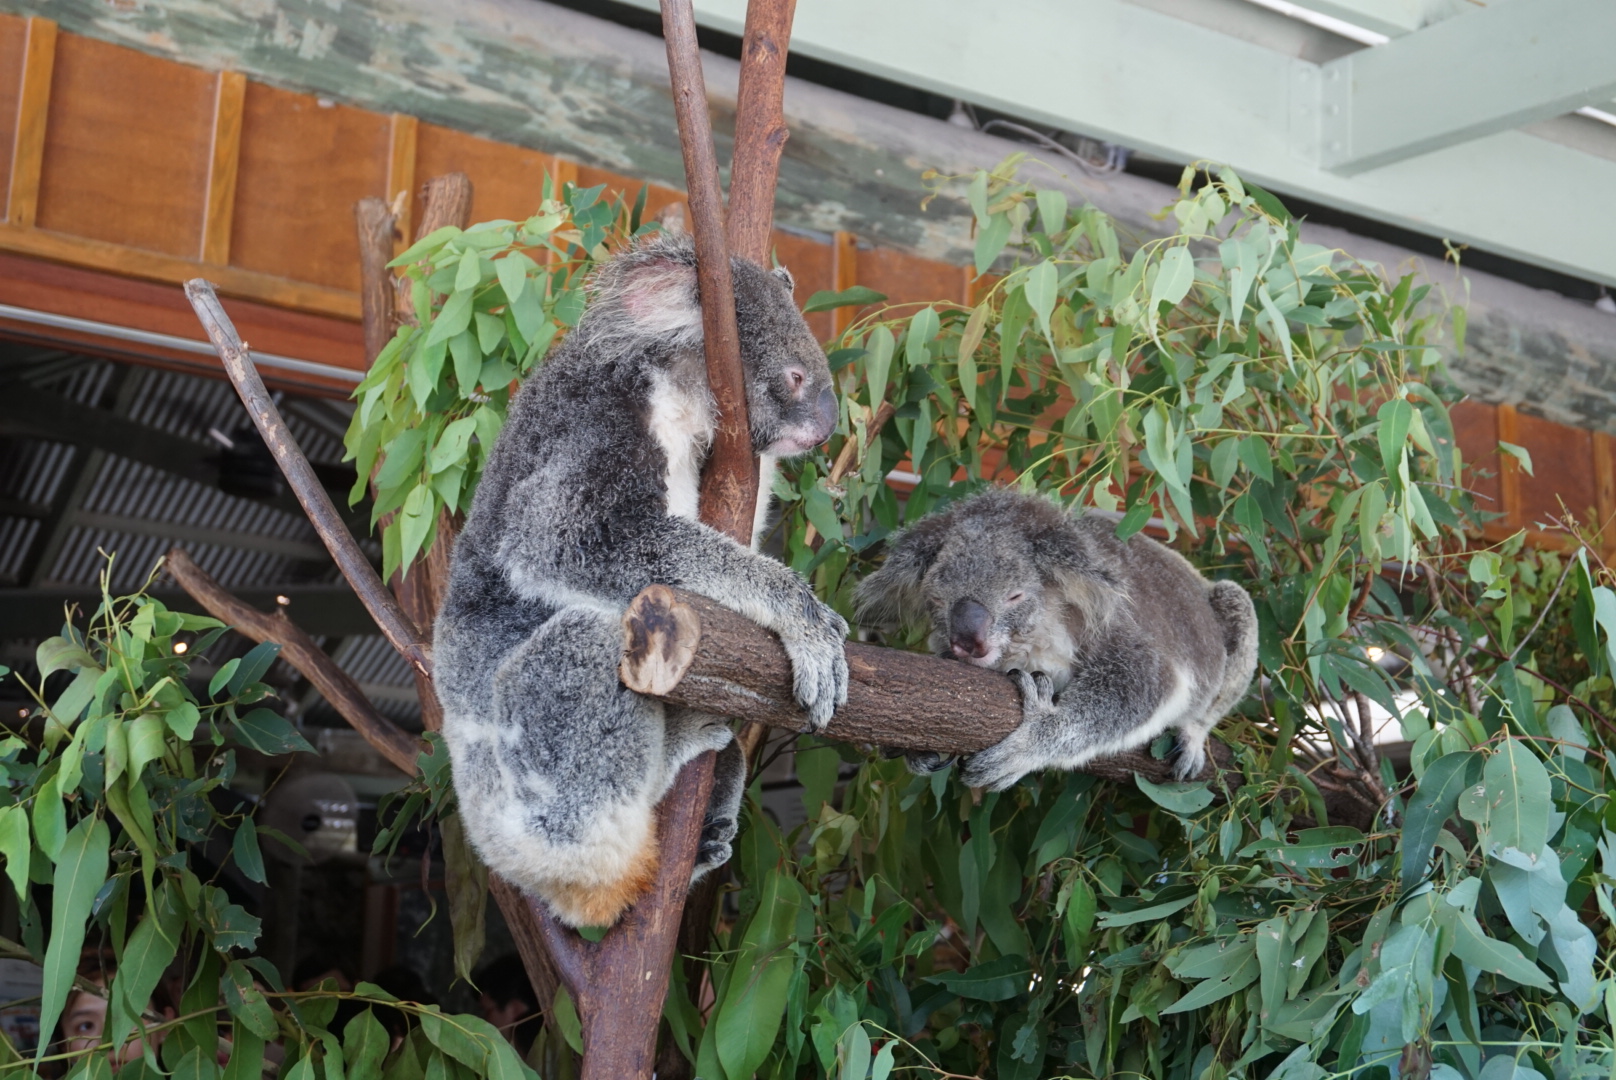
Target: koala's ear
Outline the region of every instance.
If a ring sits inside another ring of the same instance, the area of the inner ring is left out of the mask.
[[[795,287],[795,278],[785,266],[778,266],[773,268],[772,272],[773,276],[783,283],[788,293],[794,293]]]
[[[939,517],[926,519],[888,539],[888,554],[882,567],[862,581],[856,590],[855,599],[860,619],[872,623],[907,622],[920,616],[925,610],[923,586],[924,577],[941,550],[947,532]]]
[[[1097,559],[1088,539],[1066,521],[1059,526],[1045,530],[1031,537],[1033,561],[1047,585],[1063,596],[1067,604],[1076,609],[1081,616],[1079,624],[1092,630],[1105,626],[1115,613],[1123,595],[1121,585],[1110,569]]]
[[[700,340],[702,329],[696,270],[694,263],[673,255],[647,257],[631,255],[624,258],[624,265],[617,268],[603,292],[602,300],[609,294],[641,332],[658,336],[668,335]]]

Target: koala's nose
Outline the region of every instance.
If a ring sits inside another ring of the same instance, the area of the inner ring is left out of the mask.
[[[983,605],[973,600],[961,599],[954,604],[950,613],[950,645],[956,656],[963,658],[979,658],[986,655],[989,649],[987,637],[992,621],[989,612]]]
[[[830,387],[826,387],[819,396],[816,403],[816,409],[818,425],[818,436],[816,443],[826,441],[835,430],[839,416],[838,402],[835,394]]]

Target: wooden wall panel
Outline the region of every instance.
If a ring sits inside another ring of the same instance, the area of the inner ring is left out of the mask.
[[[250,82],[245,95],[230,264],[246,269],[349,290],[359,289],[359,272],[353,205],[366,196],[386,197],[390,149],[390,117]]]
[[[421,208],[419,186],[431,179],[453,171],[466,173],[473,185],[472,222],[502,218],[521,221],[536,213],[541,203],[544,178],[555,160],[550,155],[478,137],[425,122],[418,127],[415,165],[416,191],[412,193],[414,204],[413,220],[420,221]]]
[[[888,304],[922,303],[948,300],[963,303],[965,299],[965,278],[962,270],[958,267],[883,248],[860,248],[858,255],[858,271],[857,282],[886,294]]]
[[[12,152],[17,128],[17,115],[21,86],[23,53],[26,35],[26,20],[21,16],[0,16],[0,194],[9,190]],[[4,200],[0,198],[0,213],[3,213]]]
[[[790,270],[796,282],[795,299],[800,307],[816,292],[834,289],[834,282],[831,247],[826,243],[776,230],[772,238],[773,253],[780,264]],[[828,341],[834,333],[833,312],[820,312],[805,317],[819,341]]]
[[[1569,511],[1583,522],[1596,519],[1599,500],[1593,460],[1593,439],[1590,431],[1558,424],[1519,412],[1516,417],[1517,438],[1510,441],[1525,447],[1532,457],[1533,476],[1522,475],[1519,482],[1520,512],[1515,521],[1519,525],[1533,529],[1540,522],[1557,520],[1564,511]]]
[[[1477,401],[1465,401],[1453,407],[1450,413],[1466,471],[1463,482],[1475,495],[1478,508],[1489,513],[1505,513],[1500,477],[1501,465],[1497,451],[1498,433],[1495,407]]]
[[[83,36],[64,34],[58,38],[36,222],[42,228],[173,255],[194,257],[199,250],[209,168],[216,76]]]

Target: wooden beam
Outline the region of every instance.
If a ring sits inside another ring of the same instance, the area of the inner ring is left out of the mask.
[[[405,250],[412,228],[413,197],[416,180],[417,143],[419,122],[416,117],[401,113],[393,113],[390,119],[389,140],[389,162],[385,197],[387,202],[397,207],[396,235],[393,247],[395,255]]]
[[[57,25],[53,20],[37,17],[28,17],[6,213],[7,224],[30,229],[36,220],[55,56]]]
[[[359,293],[227,266],[203,265],[197,261],[57,232],[5,223],[0,225],[0,249],[53,261],[166,284],[181,284],[203,271],[222,295],[239,297],[294,310],[360,321]]]
[[[231,231],[233,222],[246,84],[246,78],[238,72],[221,71],[218,76],[200,256],[203,263],[222,267],[229,263]]]

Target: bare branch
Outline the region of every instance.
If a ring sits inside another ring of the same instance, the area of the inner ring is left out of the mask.
[[[208,334],[234,386],[312,524],[342,572],[393,647],[422,674],[430,678],[430,652],[418,627],[406,616],[358,547],[270,398],[247,350],[209,282],[194,278],[185,284],[185,293]]]
[[[741,366],[728,245],[725,236],[723,203],[691,0],[662,0],[662,15],[673,94],[683,152],[691,221],[697,257],[708,381],[718,412],[717,432],[704,469],[700,498],[700,519],[746,545],[750,540],[758,483],[758,465],[752,453],[743,371]]]
[[[728,239],[733,252],[761,265],[767,265],[772,228],[772,212],[780,158],[789,133],[782,114],[783,88],[795,0],[750,0],[745,21],[730,184]]]
[[[212,615],[256,642],[273,641],[281,646],[281,657],[302,675],[372,747],[408,776],[416,774],[422,743],[376,711],[357,684],[319,646],[280,609],[273,614],[263,613],[232,596],[178,547],[170,550],[164,562],[167,570],[184,591]]]

